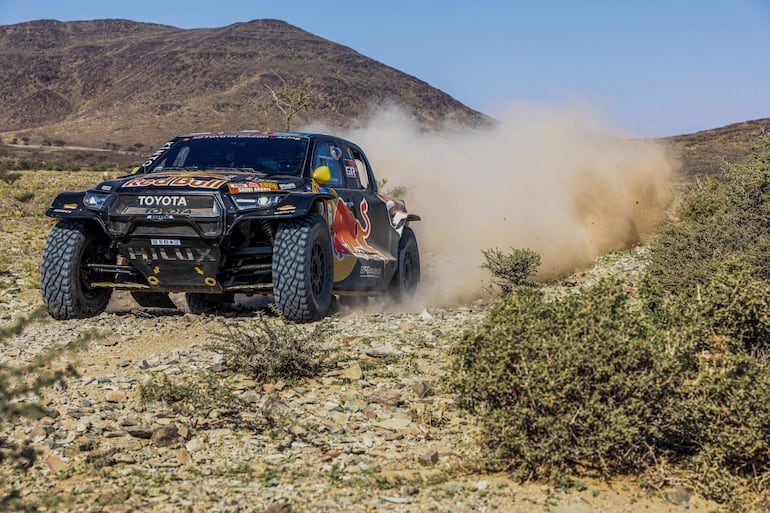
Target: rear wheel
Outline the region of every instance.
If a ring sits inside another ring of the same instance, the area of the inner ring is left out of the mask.
[[[299,322],[317,321],[327,315],[332,301],[333,275],[333,257],[330,230],[320,215],[313,213],[303,218],[284,221],[278,227],[274,241],[272,278],[275,303],[278,309],[287,319]]]
[[[420,280],[420,261],[419,252],[415,235],[411,228],[406,227],[403,231],[399,244],[398,253],[398,266],[391,283],[388,292],[392,299],[401,302],[406,302],[415,300],[419,292]]]
[[[41,292],[45,306],[52,317],[59,320],[85,318],[98,315],[105,310],[112,293],[112,288],[91,288],[92,283],[102,281],[112,281],[112,276],[97,272],[88,266],[90,264],[109,263],[108,250],[109,241],[97,225],[76,220],[60,220],[54,227],[47,239],[43,253],[40,271]]]

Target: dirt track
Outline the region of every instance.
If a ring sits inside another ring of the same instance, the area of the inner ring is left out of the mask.
[[[456,408],[453,396],[441,387],[453,341],[483,317],[487,305],[481,303],[448,309],[433,309],[409,313],[351,312],[332,320],[328,337],[321,342],[337,365],[314,379],[259,385],[246,376],[224,372],[222,357],[205,347],[229,326],[247,329],[257,321],[249,312],[232,317],[192,315],[181,310],[162,311],[137,309],[128,296],[118,295],[108,312],[90,320],[36,323],[3,346],[0,361],[11,363],[26,361],[53,344],[66,344],[90,329],[100,336],[73,359],[80,375],[47,391],[41,401],[58,415],[3,427],[10,440],[31,441],[41,456],[25,474],[2,465],[1,492],[18,489],[24,503],[52,504],[49,511],[263,511],[270,505],[290,504],[293,511],[479,511],[561,512],[616,511],[683,511],[682,505],[671,502],[689,495],[682,490],[644,491],[632,480],[610,484],[586,479],[576,488],[562,491],[541,483],[517,484],[506,475],[490,475],[473,469],[475,422]],[[164,403],[141,403],[139,393],[141,384],[161,375],[175,383],[200,385],[207,375],[228,388],[247,406],[233,413],[224,404],[205,412],[177,413]],[[34,291],[6,292],[3,310],[28,311],[40,302]],[[687,501],[690,511],[714,511],[716,507],[695,496]],[[592,273],[571,279],[555,292],[577,287],[592,279]],[[637,265],[632,257],[611,264],[632,275]]]

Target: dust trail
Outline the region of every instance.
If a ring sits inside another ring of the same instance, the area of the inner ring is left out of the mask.
[[[434,132],[422,131],[414,120],[395,107],[380,109],[365,126],[341,134],[363,146],[378,178],[387,177],[386,191],[396,185],[405,185],[408,210],[420,214],[424,221],[414,224],[423,260],[425,301],[429,304],[446,304],[481,295],[489,275],[481,268],[484,248],[530,248],[541,254],[542,262],[537,278],[546,279],[573,272],[609,250],[627,247],[643,240],[655,228],[665,209],[674,167],[665,157],[663,149],[650,141],[635,140],[613,131],[580,105],[552,106],[517,104],[509,107],[494,128],[473,130],[444,125]],[[325,130],[315,125],[312,130]]]

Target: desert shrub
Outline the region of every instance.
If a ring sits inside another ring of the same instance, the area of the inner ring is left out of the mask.
[[[249,325],[239,326],[228,325],[226,332],[218,335],[218,340],[210,345],[210,349],[222,355],[223,361],[228,369],[248,375],[258,382],[266,382],[278,380],[294,380],[318,375],[326,365],[327,351],[321,347],[320,342],[330,335],[331,329],[327,321],[323,321],[310,327],[287,323],[280,319],[270,319],[260,313]]]
[[[674,219],[665,225],[649,247],[649,264],[638,293],[631,296],[619,281],[604,280],[573,295],[548,300],[536,289],[515,286],[485,321],[457,343],[450,381],[462,406],[479,415],[490,468],[511,468],[523,477],[561,477],[595,470],[608,477],[620,473],[636,474],[668,468],[691,471],[691,482],[705,495],[738,510],[760,497],[770,504],[770,272],[770,146],[764,138],[759,153],[745,163],[727,166],[723,175],[695,184],[684,197]]]
[[[26,203],[32,200],[35,196],[34,192],[30,191],[23,191],[25,192],[21,192],[14,195],[14,199],[19,202],[22,203]]]
[[[19,158],[17,162],[15,169],[20,170],[35,170],[44,169],[47,167],[45,162],[41,160],[35,159],[23,158]]]
[[[734,258],[727,261],[718,268],[703,291],[700,308],[700,318],[703,326],[713,335],[725,337],[736,344],[731,350],[735,355],[744,352],[754,355],[770,352],[770,282],[756,276],[755,270],[744,259]]]
[[[55,160],[48,163],[47,167],[52,170],[57,171],[81,171],[81,166],[76,162],[67,160],[67,161],[59,159],[60,160]]]
[[[9,168],[0,167],[0,179],[4,182],[9,185],[13,185],[21,177],[21,173],[8,171]]]
[[[492,274],[491,286],[503,295],[509,294],[515,287],[526,285],[533,285],[530,279],[535,273],[541,261],[539,254],[529,249],[518,249],[512,248],[510,253],[505,253],[496,248],[481,251],[485,258],[485,263],[481,266]]]
[[[704,286],[726,259],[738,254],[751,265],[758,278],[770,280],[770,163],[770,140],[763,138],[748,162],[727,166],[722,174],[694,184],[687,190],[675,219],[664,225],[651,244],[651,260],[642,290],[654,301],[661,301],[677,296],[696,298],[700,287]]]
[[[671,413],[681,422],[687,422],[691,429],[686,433],[693,448],[692,457],[683,462],[684,467],[695,472],[695,484],[704,495],[725,503],[739,503],[740,495],[752,488],[754,492],[768,493],[766,481],[770,478],[770,407],[770,366],[766,360],[743,353],[733,354],[720,338],[714,338],[710,349],[698,355],[699,370],[679,395],[678,408]]]
[[[595,469],[606,475],[635,471],[653,464],[654,458],[673,452],[678,444],[677,428],[668,418],[669,404],[673,401],[690,365],[686,348],[670,349],[657,341],[658,332],[653,322],[630,297],[619,280],[608,279],[584,290],[582,294],[546,301],[539,290],[528,288],[516,288],[493,310],[480,328],[466,336],[457,347],[452,381],[463,406],[480,415],[490,466],[510,468],[523,477],[539,478],[567,474],[581,467]]]
[[[207,417],[211,411],[215,409],[224,414],[229,413],[234,414],[242,410],[244,406],[244,402],[229,390],[224,383],[213,374],[209,373],[202,373],[189,382],[174,382],[164,374],[158,373],[140,385],[140,398],[143,404],[148,405],[155,403],[161,403],[179,413],[189,416]]]

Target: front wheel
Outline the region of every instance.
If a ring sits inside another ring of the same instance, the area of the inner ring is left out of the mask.
[[[85,318],[98,315],[105,310],[112,294],[112,288],[92,288],[91,283],[101,281],[110,281],[111,277],[94,271],[88,264],[110,263],[107,254],[108,240],[99,227],[93,224],[72,220],[60,220],[54,227],[46,241],[40,269],[40,280],[42,297],[47,310],[52,317],[58,320]]]
[[[401,302],[407,302],[415,300],[419,292],[420,280],[420,260],[418,247],[415,235],[411,228],[406,227],[403,231],[399,244],[398,251],[398,266],[388,290],[390,297],[395,300]]]
[[[320,215],[313,213],[303,218],[284,221],[278,227],[274,241],[272,272],[274,299],[277,308],[287,319],[298,322],[307,322],[319,320],[326,316],[329,311],[332,299],[334,266],[330,230]]]

